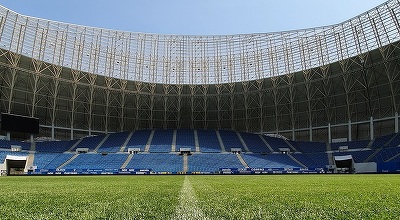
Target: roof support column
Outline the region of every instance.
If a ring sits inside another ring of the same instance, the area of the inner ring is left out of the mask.
[[[55,140],[55,127],[53,123],[51,126],[51,140]]]
[[[260,122],[259,126],[260,132],[263,132],[264,128],[264,119],[263,108],[264,92],[262,91],[263,87],[263,80],[257,80],[258,91],[259,105],[259,124]]]
[[[182,118],[181,120],[182,114],[181,116],[182,111],[181,113],[182,107],[182,85],[178,85],[177,88],[178,93],[177,108],[177,124],[178,128],[181,128],[182,124]]]
[[[109,121],[110,111],[110,90],[108,89],[106,89],[106,101],[105,105],[106,103],[105,110],[105,133],[108,134]]]
[[[313,123],[312,114],[312,100],[311,87],[312,75],[311,71],[307,70],[304,70],[303,73],[304,78],[306,83],[305,83],[307,102],[307,106],[309,125],[309,141],[311,141],[313,140],[312,131],[312,121]]]
[[[222,119],[221,112],[221,84],[217,84],[216,87],[217,97],[216,95],[217,103],[217,129],[220,130],[221,130],[221,123]]]
[[[210,86],[206,85],[202,85],[203,105],[203,128],[206,129],[208,128],[207,114],[208,106],[208,96],[207,98],[208,91],[208,87]]]
[[[54,88],[53,92],[52,112],[51,120],[52,130],[52,140],[54,140],[54,129],[56,117],[56,113],[57,107],[56,109],[59,87],[60,81],[59,81],[61,73],[62,68],[58,66],[53,66],[52,71],[52,73],[54,77]]]
[[[75,81],[72,85],[72,95],[71,99],[72,103],[71,109],[70,126],[70,137],[72,141],[74,136],[73,132],[74,126],[75,114],[76,98],[77,97],[76,95],[77,85]]]
[[[295,141],[296,140],[295,133],[295,129],[293,125],[292,130],[292,141]]]
[[[352,125],[351,120],[348,120],[348,141],[352,141]]]
[[[31,117],[34,117],[36,112],[35,113],[36,108],[37,96],[39,90],[41,90],[38,87],[39,78],[39,74],[41,70],[41,66],[42,62],[38,62],[37,60],[33,59],[32,60],[32,65],[34,69],[35,73],[35,74],[32,75],[33,81],[32,98],[32,102]]]
[[[328,123],[328,143],[331,143],[332,138],[331,133],[331,125],[332,124]]]
[[[90,87],[89,101],[88,99],[89,103],[89,107],[88,118],[87,124],[88,122],[88,128],[89,134],[88,132],[89,137],[91,135],[92,125],[92,119],[93,121],[92,116],[93,105],[94,95],[94,87],[92,84]]]
[[[126,89],[127,81],[125,80],[121,80],[121,94],[120,111],[120,130],[121,132],[124,131],[126,118],[125,113],[126,94]]]
[[[272,88],[273,96],[274,106],[274,110],[275,128],[275,133],[278,134],[279,132],[279,122],[278,117],[279,113],[278,108],[278,95],[279,91],[278,90],[278,86],[277,77],[273,77],[271,78]]]
[[[11,71],[11,76],[10,89],[10,93],[8,103],[8,111],[6,112],[11,113],[12,111],[12,101],[14,93],[14,89],[17,76],[17,70],[14,68],[12,68]],[[11,63],[13,67],[17,67],[19,61],[20,55],[19,55],[12,53],[11,52],[8,59],[10,59],[10,63]]]
[[[150,126],[152,129],[156,126],[154,126],[155,122],[154,106],[155,102],[154,101],[155,97],[156,93],[155,95],[156,84],[150,84],[150,94],[151,92],[150,99]]]
[[[191,85],[189,86],[190,88],[190,116],[191,120],[190,121],[190,127],[191,129],[195,129],[194,122],[194,113],[195,109],[194,102],[195,89],[195,85]]]
[[[373,118],[371,115],[370,120],[370,140],[373,140],[374,138],[374,127],[373,122]]]
[[[247,133],[249,130],[249,106],[248,101],[249,103],[248,97],[248,93],[249,87],[248,82],[242,82],[243,94],[244,102],[245,116],[245,128]]]
[[[229,85],[230,97],[230,117],[231,123],[230,121],[231,126],[231,130],[235,130],[234,112],[235,108],[235,98],[234,94],[235,90],[235,86],[234,83],[230,83]]]

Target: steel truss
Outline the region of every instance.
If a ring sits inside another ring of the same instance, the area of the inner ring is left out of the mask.
[[[291,138],[325,140],[328,135],[336,138],[345,136],[363,138],[393,132],[394,128],[398,129],[398,117],[400,86],[399,53],[400,27],[399,23],[400,5],[398,0],[391,0],[357,17],[336,25],[317,28],[276,33],[218,36],[183,36],[144,34],[107,30],[67,24],[24,16],[0,7],[0,111],[5,112],[40,117],[43,135],[50,134],[54,137],[72,138],[94,133],[153,128],[229,129],[241,131],[282,133]],[[374,127],[370,130],[371,116]]]

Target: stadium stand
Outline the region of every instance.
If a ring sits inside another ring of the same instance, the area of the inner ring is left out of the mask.
[[[400,161],[400,153],[387,160],[387,162],[394,162],[399,163]]]
[[[32,143],[26,142],[14,141],[10,140],[12,141],[6,140],[0,140],[0,148],[7,149],[11,149],[12,144],[13,145],[20,146],[22,150],[30,150],[31,144]]]
[[[154,134],[150,147],[149,152],[154,153],[169,153],[171,150],[172,146],[173,134],[173,130],[155,130]]]
[[[114,133],[110,134],[103,144],[100,147],[97,151],[98,152],[103,152],[114,153],[119,151],[124,143],[128,137],[130,133],[131,132],[122,132],[118,133]]]
[[[28,156],[28,153],[26,152],[20,152],[4,151],[0,151],[0,164],[4,162],[7,156],[7,155],[18,156]]]
[[[241,169],[245,168],[238,159],[236,155],[235,154],[227,153],[219,154],[218,152],[217,154],[213,153],[201,153],[199,154],[194,154],[188,158],[188,171],[191,172],[218,172],[220,167],[221,168],[241,168]]]
[[[182,156],[178,156],[177,154],[152,153],[151,153],[147,154],[138,154],[134,155],[129,163],[126,167],[128,169],[150,169],[155,172],[165,172],[172,173],[181,172],[183,169],[183,163]]]
[[[33,164],[35,166],[37,166],[37,169],[55,169],[68,160],[73,156],[73,154],[63,153],[64,154],[56,153],[35,153],[35,158]]]
[[[143,152],[149,139],[151,132],[151,130],[138,130],[133,133],[130,139],[127,144],[126,149],[131,148],[141,148],[139,149]]]
[[[179,151],[180,148],[191,148],[191,151],[195,151],[195,142],[194,131],[192,130],[188,130],[178,129],[180,130],[176,130],[176,151]]]
[[[99,135],[86,137],[85,136],[77,146],[76,146],[71,150],[75,150],[77,148],[89,148],[89,151],[93,151],[102,141],[105,137],[104,133]]]
[[[251,168],[297,168],[301,167],[301,166],[291,159],[288,155],[284,154],[265,154],[267,155],[259,154],[242,154],[243,159],[244,159]]]
[[[96,154],[88,153],[86,154],[80,154],[73,160],[69,163],[64,166],[63,169],[120,169],[120,168],[125,161],[128,156],[127,154],[109,154],[105,155],[101,154]]]
[[[199,143],[200,149],[201,152],[206,153],[219,153],[221,152],[221,148],[216,134],[215,131],[211,130],[197,130]]]
[[[332,151],[327,151],[327,144],[318,142],[288,141],[297,151],[289,154],[270,152],[268,147],[259,135],[241,132],[240,136],[247,147],[251,152],[244,152],[239,155],[226,152],[222,152],[215,130],[198,130],[198,135],[201,152],[195,152],[195,131],[186,129],[179,130],[154,130],[149,153],[141,152],[135,155],[119,152],[123,143],[128,143],[126,147],[139,147],[142,152],[149,142],[152,130],[140,130],[132,133],[128,132],[114,133],[107,136],[103,135],[86,137],[75,147],[84,146],[94,149],[99,146],[98,152],[91,152],[84,154],[78,154],[67,152],[79,140],[65,141],[45,141],[36,143],[33,165],[42,170],[53,170],[59,168],[66,169],[119,169],[123,168],[130,169],[149,169],[157,173],[175,173],[184,171],[212,173],[217,172],[222,168],[245,169],[246,167],[258,169],[284,169],[301,168],[303,165],[308,168],[324,168],[330,163],[329,157],[351,155],[356,163],[371,162],[381,163],[386,162],[400,162],[400,149],[397,145],[399,137],[395,134],[379,137],[372,141],[364,140],[336,143],[331,144]],[[27,143],[18,141],[7,141],[1,140],[0,159],[3,162],[6,155],[28,156],[27,149],[20,152],[12,152],[9,148],[11,144],[21,146]],[[240,144],[242,143],[235,131],[219,131],[221,139],[227,146]],[[283,139],[271,137],[264,137],[275,151],[280,148],[289,146]],[[178,156],[179,147],[191,148],[193,155],[187,157],[186,163],[183,158],[187,156]],[[173,136],[176,131],[176,150],[171,152]],[[339,151],[339,146],[348,146],[348,150]],[[374,146],[370,150],[369,145]]]
[[[36,146],[35,150],[39,152],[44,152],[61,153],[69,150],[77,141],[78,140],[72,140],[70,141],[50,141],[36,142]]]
[[[243,140],[246,144],[249,150],[254,153],[267,153],[271,152],[262,140],[260,136],[256,134],[241,132],[240,134]]]
[[[310,168],[325,168],[325,166],[329,164],[328,156],[327,153],[306,153],[308,154],[302,153],[291,154],[295,158],[307,167]]]
[[[394,133],[392,134],[391,134],[379,137],[374,140],[371,146],[372,150],[373,149],[381,148],[387,146],[388,143],[390,143],[390,141],[398,134]]]
[[[224,130],[220,130],[219,133],[226,150],[226,151],[230,152],[230,149],[233,148],[239,148],[242,150],[240,151],[245,151],[245,150],[239,138],[238,137],[236,132]]]
[[[373,150],[363,150],[361,151],[353,151],[341,152],[337,152],[333,153],[333,156],[337,156],[352,155],[354,162],[358,163],[362,163],[375,151]]]
[[[319,142],[315,142],[295,141],[289,141],[299,152],[308,153],[322,152],[326,152],[327,151],[327,147],[325,143]]]
[[[271,147],[275,152],[279,152],[280,151],[279,148],[290,148],[290,147],[283,139],[279,138],[272,137],[264,135],[263,137],[265,140]]]
[[[369,144],[370,140],[355,140],[357,141],[340,142],[335,143],[331,143],[331,149],[334,150],[339,150],[339,147],[343,146],[347,146],[349,150],[350,149],[360,149],[367,148],[368,144]]]
[[[387,145],[387,146],[396,147],[400,145],[400,135],[398,132]]]
[[[387,147],[389,148],[384,148],[379,151],[370,161],[379,162],[385,162],[395,156],[399,154],[400,152],[400,147]]]

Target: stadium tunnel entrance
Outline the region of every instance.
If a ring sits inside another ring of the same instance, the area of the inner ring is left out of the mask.
[[[25,170],[27,158],[26,156],[7,156],[5,161],[5,165],[6,175],[23,175]]]
[[[337,173],[354,173],[354,161],[352,157],[352,155],[347,155],[343,156],[335,156],[334,158],[335,166],[336,164]]]

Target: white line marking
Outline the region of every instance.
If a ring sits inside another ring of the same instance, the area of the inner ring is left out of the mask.
[[[193,189],[188,177],[186,175],[184,181],[180,194],[180,198],[179,196],[180,203],[176,210],[176,211],[175,215],[173,219],[196,220],[206,220],[208,219],[204,214],[201,209],[200,210],[197,206],[197,201],[196,196]]]

